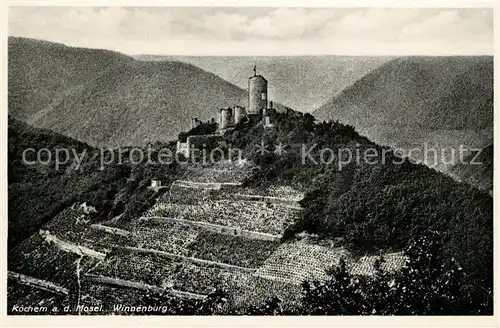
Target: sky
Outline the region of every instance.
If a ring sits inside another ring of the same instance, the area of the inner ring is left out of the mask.
[[[58,42],[73,46],[108,49],[131,55],[143,54],[201,56],[221,55],[258,56],[287,55],[369,55],[373,56],[404,55],[493,55],[493,10],[476,8],[346,8],[230,8],[114,7],[9,7],[8,32],[10,36],[20,36]]]

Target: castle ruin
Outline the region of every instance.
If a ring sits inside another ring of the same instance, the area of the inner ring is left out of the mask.
[[[261,122],[264,128],[269,128],[273,127],[271,120],[271,115],[275,111],[272,101],[268,102],[268,81],[261,75],[257,75],[256,65],[254,68],[254,74],[248,80],[248,101],[247,108],[239,105],[235,105],[231,107],[223,108],[219,109],[219,117],[217,129],[218,134],[214,134],[199,136],[189,136],[184,140],[177,140],[177,153],[182,153],[185,157],[189,157],[190,149],[194,146],[199,147],[199,141],[216,140],[220,140],[222,135],[228,131],[232,130],[239,124],[243,124]],[[191,118],[191,130],[199,125],[203,122],[197,118]]]

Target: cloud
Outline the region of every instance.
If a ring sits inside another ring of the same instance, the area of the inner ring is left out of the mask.
[[[199,17],[185,18],[184,23],[190,22],[196,29],[192,32],[200,32],[206,37],[213,39],[230,40],[242,33],[243,27],[247,24],[248,16],[237,13],[229,13],[222,11],[211,14],[202,15]]]
[[[125,7],[10,7],[9,12],[9,35],[38,38],[77,46],[107,48],[131,54],[144,53],[198,55],[222,54],[227,55],[321,54],[386,55],[413,54],[489,54],[493,52],[493,13],[492,9],[373,8],[210,8]]]
[[[253,40],[262,39],[270,39],[287,40],[301,37],[322,26],[329,20],[333,18],[334,14],[333,10],[313,10],[301,8],[278,8],[270,11],[264,14],[253,17],[243,11],[235,12],[220,11],[199,16],[195,15],[188,20],[196,28],[196,32],[202,33],[212,39],[228,40],[235,39],[249,39]]]
[[[443,10],[424,20],[417,22],[412,22],[408,24],[401,30],[400,39],[420,39],[441,39],[442,41],[455,42],[479,40],[485,40],[483,41],[493,40],[493,29],[492,18],[490,22],[488,18],[494,16],[486,10],[470,10],[466,11],[462,10]]]
[[[262,17],[258,17],[250,21],[244,29],[249,37],[277,39],[285,40],[303,37],[308,35],[325,25],[328,21],[334,18],[335,12],[331,10],[317,9],[291,8],[279,8]]]

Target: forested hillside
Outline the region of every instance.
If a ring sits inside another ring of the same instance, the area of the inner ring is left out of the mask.
[[[228,154],[230,149],[239,148],[246,163],[253,164],[241,188],[258,193],[274,186],[304,193],[299,216],[291,216],[273,242],[273,247],[306,239],[333,249],[344,249],[356,257],[404,251],[408,258],[407,267],[397,273],[378,270],[374,276],[361,278],[347,271],[344,262],[328,271],[333,279],[325,281],[303,281],[303,295],[296,308],[283,310],[278,299],[244,311],[255,314],[492,314],[493,262],[493,198],[488,192],[488,169],[478,174],[466,165],[454,167],[454,172],[464,180],[486,186],[485,192],[401,156],[379,142],[410,147],[424,140],[437,140],[445,144],[468,142],[472,146],[491,140],[492,122],[492,59],[487,57],[472,58],[401,58],[390,62],[361,79],[318,111],[319,118],[292,110],[270,114],[271,128],[250,120],[225,133],[218,147]],[[107,51],[78,49],[39,41],[11,38],[9,42],[9,116],[8,143],[9,250],[24,241],[30,247],[39,247],[29,237],[71,205],[85,203],[96,208],[89,218],[91,223],[106,222],[123,228],[131,221],[139,218],[175,180],[180,180],[190,164],[138,161],[127,146],[154,143],[152,158],[157,158],[159,149],[166,148],[175,153],[175,141],[181,131],[187,131],[192,116],[205,121],[217,115],[218,108],[246,101],[246,91],[192,65],[171,61],[144,62]],[[70,159],[57,168],[55,156],[45,163],[25,163],[21,157],[29,147],[28,161],[34,161],[38,150],[44,148],[53,156],[57,149],[69,149]],[[266,224],[250,222],[251,210],[242,224],[270,227],[282,218],[278,211],[258,217]],[[63,234],[78,225],[74,222],[66,222],[62,214],[50,228]],[[125,156],[124,161],[113,161],[103,166],[103,152],[96,146],[121,146],[108,152],[108,156]],[[205,123],[180,136],[213,133],[217,129],[213,123]],[[213,245],[229,236],[203,233],[205,242]],[[219,252],[233,261],[244,261],[231,252],[235,249],[220,247]],[[485,168],[491,168],[493,155],[491,146],[484,150]],[[15,253],[14,263],[24,265],[24,244]],[[212,256],[211,250],[201,246],[195,249],[196,256]],[[135,233],[134,237],[157,243],[154,235]],[[152,179],[160,179],[166,188],[149,188]],[[173,302],[172,313],[183,313],[182,304]],[[118,270],[108,261],[111,269],[134,277],[134,270]],[[175,209],[177,204],[159,204],[159,210]],[[218,290],[207,295],[224,299]],[[202,314],[224,311],[203,308]],[[162,298],[148,299],[144,302],[161,303]],[[105,261],[116,256],[112,247]],[[157,276],[153,266],[145,273]],[[192,204],[183,204],[182,209],[193,209]],[[251,249],[244,248],[244,255],[252,254]],[[213,282],[214,275],[201,276]],[[195,301],[189,309],[200,308]],[[207,286],[197,281],[206,293]],[[227,201],[218,214],[229,206]],[[190,169],[213,169],[199,166]],[[37,270],[35,264],[28,274]]]
[[[8,41],[8,67],[9,75],[8,93],[9,115],[29,123],[38,123],[39,127],[43,125],[43,117],[49,114],[62,104],[63,100],[80,92],[89,85],[94,84],[93,80],[120,66],[134,62],[132,58],[119,53],[105,50],[68,47],[64,45],[45,41],[25,38],[10,37]]]
[[[292,112],[273,114],[274,129],[264,128],[261,123],[240,125],[225,135],[221,147],[241,148],[244,157],[258,166],[243,185],[257,191],[271,185],[291,186],[306,193],[303,202],[304,216],[288,227],[282,239],[283,244],[299,238],[305,231],[321,242],[344,248],[355,254],[362,255],[405,251],[408,256],[407,268],[395,273],[382,271],[374,276],[360,277],[348,272],[342,262],[330,272],[332,279],[325,281],[304,281],[302,298],[295,308],[281,308],[281,299],[271,299],[261,305],[244,310],[246,314],[480,314],[491,313],[493,265],[493,199],[487,194],[421,165],[416,165],[396,155],[389,149],[378,146],[356,132],[353,127],[336,122],[317,123],[312,115]],[[100,171],[98,157],[89,156],[84,162],[82,171],[73,170],[74,160],[61,171],[52,170],[53,163],[43,169],[36,166],[23,167],[19,162],[20,152],[25,147],[74,147],[80,150],[84,148],[95,154],[89,146],[11,120],[9,135],[9,165],[20,169],[9,171],[9,240],[12,246],[33,232],[63,209],[76,202],[85,202],[96,207],[96,213],[89,218],[94,222],[113,221],[122,226],[152,206],[160,193],[147,187],[151,178],[161,178],[167,186],[181,176],[185,166],[174,163],[166,165],[137,164],[109,165]],[[348,153],[370,151],[376,154],[370,162],[362,158],[347,158]],[[341,155],[330,160],[320,161],[324,148]],[[207,311],[219,314],[234,314],[234,308]],[[172,313],[182,312],[183,303],[173,302]],[[215,291],[219,301],[230,291]],[[283,152],[272,151],[281,142],[285,147]],[[258,152],[262,142],[268,146],[268,152]],[[174,144],[157,144],[156,148],[165,147],[174,148]],[[67,223],[52,222],[52,229],[62,229],[58,225]],[[304,162],[303,147],[308,154]]]
[[[110,146],[145,145],[149,142],[173,140],[181,132],[189,128],[191,118],[196,117],[204,121],[217,117],[219,108],[246,103],[248,93],[213,74],[189,64],[169,61],[159,62],[149,62],[137,61],[121,54],[103,50],[74,48],[42,41],[18,38],[9,38],[9,115],[36,127],[46,128],[95,146]]]
[[[494,156],[493,152],[494,148],[492,144],[480,150],[474,152],[465,158],[463,163],[459,163],[451,169],[451,175],[462,181],[466,182],[481,189],[488,191],[491,193],[493,192],[493,172],[494,166],[493,162]]]
[[[383,124],[404,127],[408,126],[426,130],[483,129],[492,127],[493,103],[493,57],[406,57],[395,59],[368,74],[315,111],[314,114],[319,120],[333,118],[360,128]]]
[[[119,164],[117,153],[114,161],[104,165],[103,153],[83,143],[47,130],[34,128],[9,117],[8,142],[8,185],[9,223],[8,239],[10,248],[37,231],[41,225],[51,220],[56,214],[76,202],[86,202],[98,210],[93,220],[100,221],[120,215],[125,219],[135,216],[150,205],[158,194],[146,188],[152,177],[161,176],[167,181],[175,176],[176,166],[143,163],[131,166],[129,152],[123,154],[123,164]],[[56,168],[56,149],[66,149],[70,152],[67,161],[64,153],[59,153],[60,165]],[[166,144],[157,144],[156,149],[175,146]],[[26,164],[23,160],[23,152],[27,149],[34,149],[26,153]],[[47,149],[41,155],[37,160],[37,152],[42,149]],[[49,160],[47,151],[51,154]]]
[[[248,183],[262,185],[279,182],[293,186],[307,192],[303,203],[306,213],[303,220],[290,227],[287,236],[292,239],[295,233],[306,231],[328,239],[337,239],[339,244],[359,253],[402,250],[413,240],[420,238],[430,231],[439,233],[443,246],[442,250],[444,258],[457,260],[473,280],[485,286],[491,286],[493,274],[493,199],[488,194],[464,183],[460,183],[423,165],[417,165],[395,154],[388,148],[378,146],[356,132],[353,127],[336,122],[314,123],[314,116],[297,113],[291,116],[276,114],[276,128],[268,130],[257,127],[243,126],[232,133],[228,141],[239,148],[263,168]],[[262,140],[268,145],[286,144],[287,153],[280,155],[272,152],[262,155],[255,151]],[[332,149],[335,158],[320,162],[322,149]],[[375,152],[368,161],[363,157],[365,152]],[[348,161],[347,151],[352,154],[352,160]],[[303,160],[306,153],[311,156]],[[356,152],[362,155],[356,158]]]
[[[339,95],[332,95],[331,99],[315,111],[314,115],[320,120],[337,119],[341,122],[355,126],[357,131],[378,143],[400,149],[406,153],[413,149],[412,157],[430,166],[446,172],[459,162],[451,154],[450,147],[457,149],[461,146],[467,149],[483,148],[491,144],[493,128],[493,59],[490,55],[478,57],[404,57],[392,60],[368,74],[347,88]],[[432,151],[437,150],[437,155]]]

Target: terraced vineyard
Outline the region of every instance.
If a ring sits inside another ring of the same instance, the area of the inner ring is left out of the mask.
[[[267,257],[279,246],[279,242],[263,240],[254,240],[238,236],[233,236],[212,232],[202,228],[166,219],[160,219],[156,220],[138,220],[132,234],[132,239],[137,247],[157,250],[180,255],[245,267],[255,268],[264,262]]]
[[[265,301],[269,297],[277,295],[291,301],[300,294],[300,289],[287,283],[267,279],[259,277],[250,272],[245,272],[234,270],[228,270],[214,266],[196,264],[189,261],[181,261],[169,259],[158,255],[142,254],[116,254],[103,261],[89,272],[90,274],[155,286],[165,290],[172,289],[201,295],[210,293],[219,288],[231,291],[231,301],[235,307],[241,307]]]
[[[132,246],[130,238],[117,234],[108,233],[98,229],[93,228],[90,222],[86,221],[86,216],[81,214],[78,210],[67,208],[60,213],[52,220],[42,228],[62,239],[76,244],[92,248],[93,249],[106,252],[111,250],[114,245],[128,245]]]
[[[44,226],[40,233],[23,242],[10,253],[9,270],[56,284],[69,290],[73,299],[78,285],[79,304],[96,305],[115,303],[139,305],[155,297],[169,300],[189,298],[201,300],[214,291],[222,289],[229,293],[228,301],[233,310],[244,309],[252,305],[260,304],[277,295],[285,308],[297,302],[301,294],[300,283],[305,280],[326,278],[325,270],[338,264],[341,257],[350,258],[350,254],[343,249],[317,245],[305,241],[281,243],[280,238],[285,228],[303,215],[297,202],[303,196],[289,187],[272,186],[265,190],[243,188],[238,185],[249,172],[198,168],[187,171],[185,178],[194,180],[175,182],[164,196],[140,218],[124,222],[114,220],[111,228],[104,223],[94,224],[75,207],[67,208]],[[366,257],[358,261],[348,260],[350,271],[361,274],[373,274],[376,258]],[[386,267],[396,269],[404,265],[404,257],[399,254],[387,256]],[[107,309],[108,313],[123,314],[120,309]],[[17,295],[29,301],[29,296],[22,293],[23,287]],[[222,188],[227,183],[231,188]]]
[[[183,281],[189,277],[193,277],[195,272],[200,273],[204,271],[199,267],[193,264],[176,261],[161,257],[157,255],[145,254],[122,254],[120,255],[114,255],[101,262],[89,273],[102,276],[156,286],[164,289],[171,288],[179,289],[179,287],[184,285]],[[212,275],[200,275],[196,280],[186,280],[190,282],[189,289],[180,288],[182,290],[202,294],[210,293],[217,281]]]
[[[282,302],[283,308],[292,307],[300,300],[302,290],[301,286],[287,282],[272,280],[254,275],[246,276],[246,279],[244,287],[235,286],[235,291],[232,295],[232,301],[236,308],[257,304],[262,304],[267,301],[272,297],[278,297]]]
[[[233,163],[228,163],[225,165],[215,165],[212,167],[188,167],[181,179],[186,180],[197,182],[220,183],[230,183],[239,184],[245,179],[251,176],[252,172],[250,167],[237,167],[235,168]]]
[[[279,246],[278,242],[248,239],[243,237],[238,237],[228,236],[214,233],[207,231],[203,231],[193,243],[189,245],[190,255],[196,257],[214,261],[218,261],[243,267],[256,268],[264,263],[264,262]]]
[[[132,232],[132,239],[137,247],[153,249],[169,252],[181,255],[188,256],[189,254],[187,247],[196,240],[200,232],[200,229],[195,227],[178,223],[174,221],[165,220],[160,223],[148,220],[149,221],[141,220],[135,223]]]
[[[284,231],[286,227],[299,218],[302,213],[300,211],[262,202],[222,200],[216,201],[209,201],[199,205],[184,205],[169,203],[162,203],[158,204],[150,211],[146,215],[151,216],[178,217],[195,221],[199,221],[246,230],[278,235]]]
[[[204,188],[201,188],[196,185],[187,185],[183,183],[177,182],[172,184],[169,191],[157,204],[168,203],[191,205],[195,205],[202,204],[206,202],[213,201],[220,199],[224,196],[224,192],[219,189],[213,189],[219,186],[212,186]]]
[[[17,300],[23,300],[27,304],[35,304],[41,307],[45,307],[49,309],[56,307],[60,309],[69,304],[68,296],[59,295],[46,291],[22,284],[9,280],[7,293],[9,294],[7,308],[9,314],[24,314],[22,313],[17,313],[15,306],[19,305]],[[53,314],[59,314],[58,312]]]
[[[349,264],[349,270],[352,274],[363,275],[371,275],[375,273],[373,269],[377,260],[381,260],[380,268],[387,272],[393,272],[398,270],[405,266],[407,258],[401,253],[392,253],[390,254],[386,254],[382,257],[378,256],[366,256],[361,258],[357,261],[353,262]]]
[[[288,186],[271,185],[266,188],[249,188],[251,187],[242,188],[241,193],[249,195],[260,195],[270,197],[274,197],[284,199],[288,199],[297,202],[303,199],[304,195],[303,193],[296,190]]]
[[[168,311],[168,304],[163,303],[155,304],[153,305],[160,305],[157,310],[144,313],[138,312],[132,313],[123,309],[132,306],[137,307],[151,305],[151,300],[161,296],[162,300],[176,298],[161,294],[157,295],[145,290],[131,289],[103,284],[99,284],[88,282],[84,282],[82,286],[82,291],[81,304],[85,306],[95,306],[100,307],[102,306],[106,314],[125,315],[129,315],[134,314],[138,315],[145,314],[165,314],[161,309]],[[188,312],[182,313],[173,313],[176,314],[191,314]],[[122,307],[115,307],[115,305],[122,305]]]
[[[257,271],[257,274],[264,277],[274,278],[296,284],[300,284],[303,280],[314,280],[327,278],[325,270],[331,267],[337,265],[342,257],[348,256],[348,252],[342,249],[334,249],[316,245],[312,245],[304,243],[285,243],[280,246],[265,262],[261,268]]]
[[[24,241],[22,247],[16,247],[9,255],[13,260],[9,262],[8,270],[17,273],[51,282],[68,289],[74,288],[77,281],[76,277],[77,261],[81,258],[79,265],[84,270],[92,266],[96,263],[95,259],[88,257],[82,257],[78,254],[62,251],[56,246],[46,242],[38,235],[34,235],[28,239]]]

